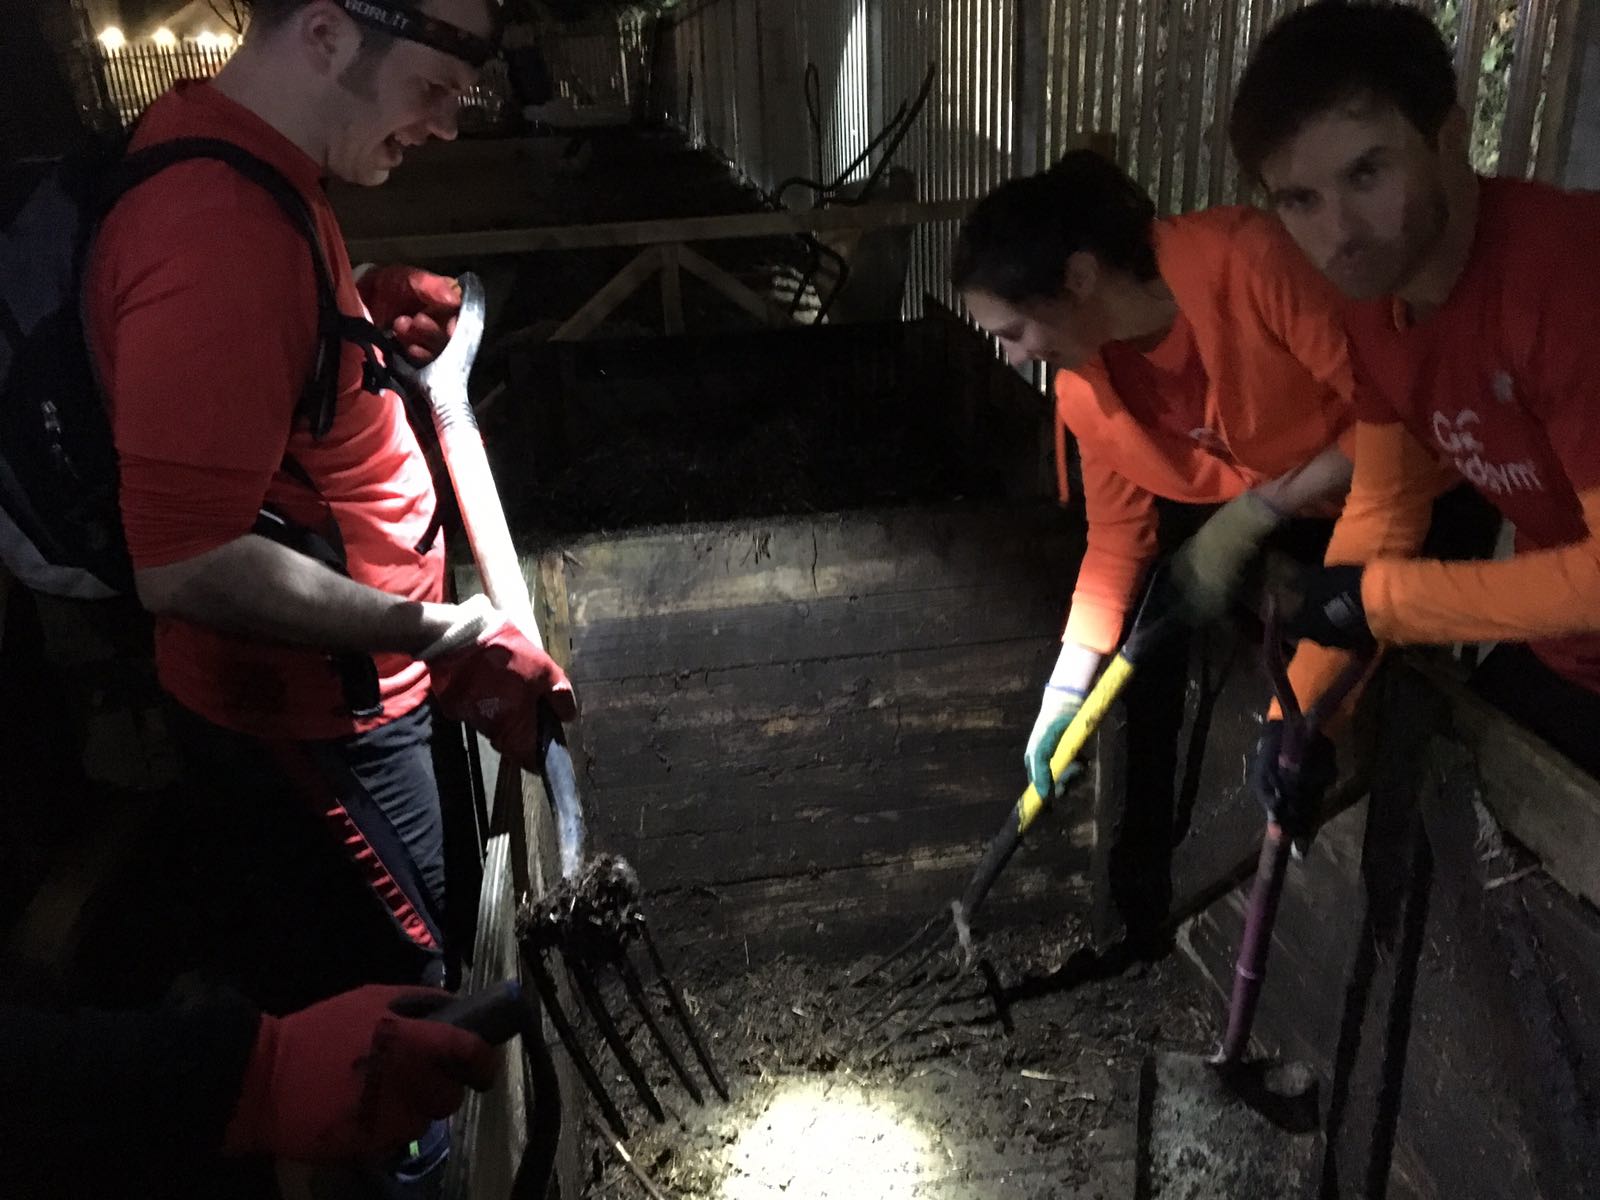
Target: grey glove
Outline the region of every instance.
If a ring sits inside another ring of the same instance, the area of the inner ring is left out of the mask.
[[[1263,541],[1281,524],[1282,516],[1255,492],[1247,492],[1222,506],[1174,555],[1171,578],[1180,610],[1188,622],[1197,626],[1220,620],[1235,596],[1249,562],[1259,553]]]

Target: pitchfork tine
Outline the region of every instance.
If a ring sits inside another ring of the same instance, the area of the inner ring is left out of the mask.
[[[521,954],[525,971],[532,976],[537,990],[559,1038],[604,1117],[619,1138],[625,1141],[629,1135],[628,1127],[620,1112],[606,1091],[593,1064],[584,1050],[580,1039],[559,1001],[554,981],[546,970],[539,954],[525,951]]]
[[[955,948],[945,946],[945,938],[940,938],[931,945],[916,959],[849,1012],[851,1018],[859,1016],[876,1005],[883,997],[893,997],[913,979],[919,971],[942,951]],[[891,1012],[898,1010],[898,1005]]]
[[[667,1114],[605,1006],[587,963],[574,961],[568,964],[571,974],[582,998],[607,1044],[630,1080],[641,1102],[657,1122],[665,1123]]]
[[[935,933],[942,925],[943,913],[936,913],[933,917],[911,935],[894,950],[871,965],[861,974],[845,981],[845,987],[859,987],[874,976],[884,972],[899,959],[913,952],[918,945],[931,933]]]
[[[966,975],[966,971],[958,970],[949,980],[949,985],[940,992],[921,1010],[917,1013],[913,1020],[879,1044],[875,1049],[862,1060],[864,1065],[869,1065],[885,1053],[900,1040],[919,1031],[930,1016],[938,1009],[951,1000],[963,983]]]
[[[959,964],[947,964],[946,969],[931,973],[908,989],[900,993],[891,1006],[858,1032],[848,1043],[848,1048],[852,1048],[862,1043],[871,1034],[886,1024],[894,1017],[908,1008],[931,988],[939,987],[954,979],[958,981],[962,974]],[[949,969],[952,965],[956,967],[953,973]]]
[[[659,982],[679,1023],[696,1057],[718,1095],[725,1101],[730,1100],[730,1092],[679,990],[667,971],[663,960],[647,922],[641,914],[637,919],[636,924]]]
[[[630,999],[658,1048],[696,1104],[704,1104],[703,1094],[681,1058],[669,1041],[651,1009],[649,999],[625,949],[620,949],[614,964]]]

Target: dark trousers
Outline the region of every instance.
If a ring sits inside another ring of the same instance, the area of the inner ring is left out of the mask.
[[[1560,676],[1539,660],[1526,645],[1506,643],[1496,646],[1474,673],[1470,685],[1484,698],[1595,777],[1600,778],[1600,694]]]
[[[220,728],[184,710],[175,714],[174,731],[186,767],[191,828],[211,911],[199,919],[205,965],[270,1010],[286,1010],[366,981],[442,985],[446,980],[444,831],[433,756],[431,712],[427,706],[364,734],[327,741],[291,742],[258,739]]]

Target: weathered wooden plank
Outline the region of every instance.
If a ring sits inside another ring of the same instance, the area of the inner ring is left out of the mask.
[[[799,600],[656,616],[647,620],[593,621],[574,627],[573,660],[581,680],[622,680],[693,670],[722,669],[754,664],[779,664],[866,656],[882,650],[979,647],[1017,639],[1052,636],[1067,596],[1061,594],[1021,593],[1009,583],[988,585]]]
[[[795,820],[742,829],[685,833],[606,844],[629,858],[653,887],[719,885],[780,876],[814,876],[819,872],[891,864],[960,848],[968,849],[975,864],[985,842],[999,829],[1008,809],[1004,801],[968,801],[938,810],[925,809],[910,815],[892,808],[865,818]],[[1039,831],[1034,840],[1054,848],[1052,856],[1061,868],[1078,875],[1087,873],[1092,826],[1081,818],[1061,821]]]
[[[908,648],[881,646],[864,653],[714,668],[691,664],[673,672],[627,679],[589,678],[578,663],[573,675],[582,686],[585,720],[634,723],[662,730],[712,729],[736,723],[768,723],[790,713],[895,709],[907,705],[933,706],[982,698],[988,703],[1008,702],[1021,694],[1034,699],[1056,653],[1057,641],[1043,630],[1029,637],[967,645]]]
[[[354,261],[419,262],[491,255],[613,247],[650,246],[659,244],[779,236],[794,234],[877,229],[961,219],[973,205],[971,200],[942,201],[827,207],[798,212],[780,211],[578,225],[406,235],[357,239],[349,244]]]
[[[940,704],[907,703],[888,708],[824,707],[806,711],[780,707],[766,721],[731,724],[708,732],[692,728],[644,728],[589,717],[583,727],[588,781],[599,791],[620,784],[663,784],[675,779],[691,789],[702,776],[721,778],[766,775],[813,766],[919,756],[935,757],[958,756],[976,749],[1000,749],[1008,758],[1017,751],[1029,725],[1028,702],[1018,696],[994,698],[977,692],[963,701]]]
[[[965,850],[933,858],[823,873],[819,877],[791,876],[722,887],[673,890],[654,894],[649,901],[652,925],[678,948],[693,947],[699,960],[747,963],[781,955],[837,960],[851,955],[885,952],[959,895],[976,865],[976,858]],[[1088,900],[1084,876],[1062,870],[1047,844],[1025,845],[996,885],[982,912],[979,932],[1021,917],[1049,921],[1082,911]]]
[[[608,788],[598,796],[592,823],[597,836],[640,838],[758,828],[804,818],[853,820],[900,819],[972,801],[992,807],[997,825],[1002,811],[1021,791],[1025,783],[1020,744],[998,754],[993,747],[938,756],[907,756],[812,766],[736,777],[710,773],[689,787],[680,779],[653,786]]]
[[[1073,518],[1049,503],[1022,505],[891,509],[797,518],[770,518],[575,539],[563,545],[574,626],[791,601],[812,602],[823,599],[1008,582],[1037,589],[1042,578],[1060,580],[1060,592],[1068,591],[1082,547],[1082,531]]]
[[[1413,659],[1407,665],[1418,672],[1447,700],[1455,729],[1472,746],[1484,783],[1484,801],[1507,830],[1542,859],[1551,875],[1576,895],[1600,905],[1600,783],[1521,727],[1509,721],[1451,677],[1442,667]]]

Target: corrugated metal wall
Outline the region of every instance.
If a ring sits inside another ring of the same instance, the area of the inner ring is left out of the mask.
[[[806,67],[813,63],[819,85],[823,177],[831,183],[918,86],[930,62],[938,64],[936,90],[895,161],[916,172],[921,199],[976,197],[1013,173],[1035,170],[1092,132],[1115,135],[1119,159],[1168,212],[1240,199],[1242,190],[1226,142],[1226,118],[1237,77],[1265,29],[1302,0],[702,0],[667,17],[660,30],[653,106],[657,115],[684,127],[694,142],[723,152],[750,181],[771,192],[785,179],[815,175],[815,138],[806,109]],[[1481,168],[1556,178],[1579,0],[1437,0],[1435,16],[1457,45],[1464,101],[1478,122],[1475,152]],[[919,230],[908,295],[935,294],[951,303],[943,279],[954,227]]]

